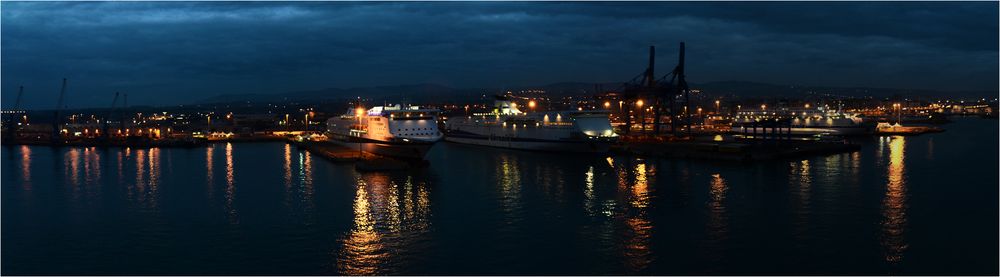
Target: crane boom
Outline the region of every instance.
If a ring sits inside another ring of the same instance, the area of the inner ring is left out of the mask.
[[[111,106],[106,115],[103,122],[103,135],[105,138],[110,137],[108,123],[116,106],[119,96],[119,92],[116,92],[113,99]]]
[[[51,139],[55,143],[59,143],[61,135],[60,133],[60,129],[62,122],[60,115],[61,110],[63,106],[64,98],[66,90],[67,83],[67,79],[63,78],[61,89],[56,108],[54,114],[53,131]]]
[[[19,119],[16,113],[19,109],[23,93],[23,86],[19,86],[19,91],[12,111],[13,113],[7,117],[6,122],[4,123],[7,128],[6,139],[15,140],[17,136],[17,132],[19,128],[18,123],[16,123]]]
[[[66,93],[67,79],[63,78],[62,84],[58,101],[56,108],[57,113],[58,112],[63,108],[64,103],[65,91]]]
[[[19,86],[19,90],[15,103],[13,110],[15,110],[15,111],[19,109],[23,93],[23,86]]]
[[[125,120],[126,122],[125,116],[126,110],[128,107],[128,94],[126,93],[124,94],[123,95],[124,99],[123,100],[123,105],[121,110],[120,111],[120,120],[119,129],[125,129]],[[126,136],[129,134],[125,133],[124,135]]]

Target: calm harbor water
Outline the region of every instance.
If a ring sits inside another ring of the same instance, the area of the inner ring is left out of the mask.
[[[2,148],[2,273],[7,274],[947,274],[998,274],[998,197],[1000,158],[998,121],[968,118],[946,125],[948,132],[912,137],[879,137],[862,140],[863,150],[853,153],[749,164],[537,153],[441,143],[429,155],[430,167],[406,172],[357,173],[351,165],[333,163],[282,143],[214,144],[207,148],[175,149],[64,148],[17,146]]]

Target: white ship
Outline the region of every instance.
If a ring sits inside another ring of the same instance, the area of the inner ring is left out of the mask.
[[[449,118],[445,125],[446,141],[459,143],[527,150],[600,153],[607,152],[612,144],[619,138],[614,132],[609,120],[609,113],[605,111],[568,111],[529,113],[521,112],[514,103],[506,99],[499,97],[495,100],[493,112]]]
[[[417,106],[402,107],[398,104],[393,106],[377,106],[367,110],[360,108],[350,113],[338,117],[334,117],[327,120],[327,136],[331,142],[377,155],[407,159],[422,159],[434,144],[441,140],[443,134],[438,130],[437,121],[439,111],[435,109],[423,109]]]
[[[876,125],[866,121],[855,115],[833,110],[826,110],[821,109],[807,109],[791,110],[787,109],[774,111],[762,110],[746,110],[738,112],[732,123],[732,131],[736,133],[749,134],[757,133],[762,134],[766,129],[762,126],[754,126],[757,122],[777,119],[790,120],[790,135],[795,136],[808,136],[820,134],[846,136],[869,135],[874,133]],[[774,132],[769,127],[767,132]]]

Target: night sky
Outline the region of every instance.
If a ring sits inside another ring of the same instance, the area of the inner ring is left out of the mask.
[[[491,88],[571,81],[590,82],[624,82],[645,69],[648,45],[657,45],[659,76],[675,64],[678,41],[687,42],[688,80],[692,83],[735,80],[785,84],[991,91],[998,91],[998,2],[934,3],[878,3],[856,2],[818,3],[771,2],[767,3],[581,3],[551,2],[315,3],[214,3],[112,2],[104,3],[2,2],[0,45],[3,108],[11,107],[19,85],[25,85],[24,107],[31,109],[53,108],[61,77],[69,78],[69,108],[108,106],[115,91],[130,93],[130,105],[163,105],[192,103],[213,95],[236,93],[275,93],[326,88],[428,83],[467,88]]]

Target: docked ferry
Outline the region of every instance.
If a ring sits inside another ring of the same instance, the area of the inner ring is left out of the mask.
[[[856,115],[834,110],[813,109],[787,110],[772,111],[764,110],[747,110],[741,111],[733,118],[732,131],[736,133],[762,133],[766,131],[764,127],[754,124],[759,121],[779,119],[790,120],[790,135],[797,136],[808,136],[821,134],[826,135],[848,136],[871,135],[876,131],[876,124],[864,120]]]
[[[459,143],[526,150],[600,153],[607,152],[612,144],[619,138],[614,132],[609,119],[609,112],[600,110],[579,111],[559,111],[532,113],[526,113],[519,110],[514,102],[499,96],[494,102],[494,108],[492,112],[449,118],[445,125],[446,141]]]
[[[327,136],[331,142],[348,147],[358,148],[362,151],[383,156],[415,160],[421,160],[436,142],[441,140],[443,136],[437,126],[437,121],[439,110],[422,108],[415,106],[402,107],[398,104],[391,106],[377,106],[367,110],[360,108],[340,116],[327,119]]]

